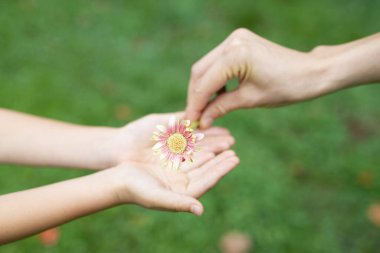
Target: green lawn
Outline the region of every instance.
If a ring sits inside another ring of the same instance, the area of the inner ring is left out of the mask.
[[[246,27],[267,38],[290,47],[308,50],[319,44],[338,44],[380,31],[380,0],[346,1],[285,0],[251,1],[236,0],[190,1],[73,1],[33,0],[7,1],[0,1],[0,106],[62,120],[82,124],[120,126],[151,112],[170,112],[185,108],[187,85],[191,64],[219,43],[235,28]],[[234,148],[242,160],[240,166],[201,199],[205,206],[206,212],[200,219],[188,214],[175,214],[147,210],[134,206],[122,206],[74,221],[61,227],[62,236],[58,246],[45,249],[35,236],[0,248],[0,252],[166,252],[219,252],[219,238],[228,231],[238,230],[248,234],[255,243],[254,252],[377,252],[380,247],[380,230],[369,221],[367,213],[368,206],[380,200],[380,86],[372,85],[343,91],[309,102],[278,109],[263,109],[233,112],[216,123],[231,129],[237,141]],[[16,191],[84,175],[82,170],[43,169],[4,165],[0,167],[0,193]]]

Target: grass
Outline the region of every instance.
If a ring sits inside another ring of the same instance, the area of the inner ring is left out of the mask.
[[[236,27],[246,27],[267,38],[290,47],[308,51],[318,44],[338,44],[374,33],[379,30],[378,12],[380,1],[324,0],[216,1],[51,1],[26,0],[22,1],[1,1],[0,9],[0,106],[29,113],[82,124],[119,126],[152,112],[167,112],[181,110],[185,107],[187,84],[191,64],[218,44]],[[202,218],[197,218],[187,214],[177,214],[152,211],[133,206],[118,207],[74,221],[61,227],[62,235],[59,245],[51,248],[43,248],[35,236],[0,248],[0,252],[196,252],[219,252],[219,241],[222,235],[231,230],[238,230],[248,234],[255,243],[254,252],[375,252],[380,246],[380,230],[367,219],[368,205],[379,201],[380,183],[380,140],[380,86],[371,85],[343,91],[309,102],[273,110],[262,109],[234,112],[216,123],[230,128],[237,140],[235,149],[241,159],[241,165],[210,192],[202,198],[206,211]],[[3,165],[0,169],[0,193],[16,191],[84,175],[84,171],[34,168]]]

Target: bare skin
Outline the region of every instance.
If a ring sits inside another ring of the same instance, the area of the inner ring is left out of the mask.
[[[210,126],[215,119],[231,111],[241,108],[274,107],[295,103],[324,95],[341,89],[380,81],[380,33],[353,42],[334,46],[319,46],[310,52],[303,52],[287,48],[267,40],[246,29],[237,29],[228,38],[193,65],[189,84],[186,117],[192,120],[200,119],[201,127],[206,128]],[[240,81],[239,87],[235,90],[218,95],[214,100],[210,101],[211,97],[224,87],[228,81],[235,78]]]
[[[110,168],[83,177],[36,188],[0,196],[0,244],[11,242],[91,213],[122,204],[134,204],[153,209],[189,212],[200,216],[203,212],[203,205],[197,200],[240,162],[233,151],[229,150],[235,141],[225,128],[213,127],[204,132],[206,137],[201,145],[201,151],[197,153],[194,163],[183,166],[182,171],[176,171],[162,167],[156,156],[152,156],[150,137],[157,124],[165,124],[172,114],[160,114],[150,115],[120,128],[113,128],[81,126],[45,119],[5,110],[0,110],[0,162],[9,163],[71,167],[97,169]]]

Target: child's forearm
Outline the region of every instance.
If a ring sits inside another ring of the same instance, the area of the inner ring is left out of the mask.
[[[38,117],[2,109],[0,109],[0,163],[28,164],[30,165],[51,166],[74,167],[100,169],[114,165],[111,160],[110,150],[107,149],[107,143],[116,130],[106,127],[95,127],[81,126]]]
[[[0,245],[6,243],[28,236],[88,214],[119,204],[117,196],[115,193],[115,181],[111,175],[111,170],[105,170],[94,174],[80,178],[66,181],[42,187],[10,194],[0,196]]]

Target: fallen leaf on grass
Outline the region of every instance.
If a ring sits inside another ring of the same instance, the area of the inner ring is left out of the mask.
[[[368,217],[371,222],[376,226],[380,228],[380,203],[373,203],[368,209]]]
[[[252,251],[253,246],[253,242],[252,241],[248,235],[239,231],[230,231],[223,235],[220,242],[221,251],[224,253],[246,253]]]
[[[49,247],[56,245],[59,241],[60,237],[60,232],[59,228],[51,228],[39,234],[39,239],[42,245]]]
[[[368,188],[372,186],[374,181],[373,174],[372,172],[367,170],[363,170],[362,172],[361,170],[357,177],[358,184],[363,187],[366,188]]]
[[[132,112],[131,108],[128,105],[124,104],[120,104],[116,106],[115,105],[114,112],[116,119],[123,121],[128,120]]]

